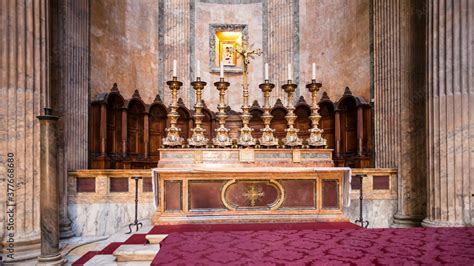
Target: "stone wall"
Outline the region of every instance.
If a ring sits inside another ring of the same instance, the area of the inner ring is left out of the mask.
[[[318,66],[318,77],[323,83],[323,88],[333,100],[340,98],[346,86],[350,87],[353,93],[370,100],[369,0],[315,0],[235,1],[193,1],[189,0],[171,1],[117,1],[91,1],[91,99],[101,92],[109,91],[115,81],[126,98],[130,98],[136,88],[144,92],[141,97],[150,102],[158,92],[166,104],[169,99],[169,89],[163,84],[171,78],[172,61],[177,58],[179,79],[185,83],[179,93],[188,107],[194,104],[194,92],[189,84],[194,75],[195,62],[200,59],[202,79],[208,83],[202,97],[213,111],[217,103],[216,89],[212,84],[218,80],[218,73],[212,73],[209,68],[209,23],[247,24],[249,32],[249,42],[267,53],[252,60],[250,68],[250,100],[258,100],[262,105],[263,97],[258,85],[263,81],[263,66],[265,61],[270,64],[270,77],[277,86],[272,93],[271,105],[279,98],[286,97],[280,86],[287,80],[287,63],[294,63],[294,79],[298,82],[297,97],[302,94],[308,99],[310,94],[304,86],[311,80],[311,63],[316,62]],[[227,100],[230,106],[239,111],[242,101],[241,91],[242,74],[226,74],[226,78],[231,82]]]
[[[158,1],[152,0],[139,1],[131,0],[102,0],[100,1],[91,1],[91,36],[90,48],[91,68],[90,84],[91,92],[90,97],[94,98],[98,93],[109,91],[115,81],[118,85],[125,98],[130,98],[136,88],[141,90],[144,101],[152,102],[158,91],[158,19]]]

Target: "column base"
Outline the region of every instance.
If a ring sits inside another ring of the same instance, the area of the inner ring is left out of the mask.
[[[392,224],[389,226],[392,228],[405,228],[420,227],[423,219],[423,217],[417,216],[411,216],[407,215],[395,214],[394,217]]]
[[[71,223],[68,219],[67,221],[61,221],[60,226],[60,239],[67,239],[71,238],[75,236],[74,232],[72,230]]]
[[[59,252],[58,254],[50,256],[44,256],[40,255],[38,258],[37,266],[38,265],[63,265],[67,262],[62,256]]]
[[[36,259],[40,254],[40,238],[34,238],[30,240],[15,240],[14,245],[13,259],[8,257],[9,251],[8,249],[10,245],[6,242],[0,243],[3,247],[0,251],[3,255],[3,262],[8,263],[13,263],[24,262],[29,260]]]
[[[463,223],[455,223],[444,221],[431,220],[428,218],[427,218],[423,220],[421,225],[424,227],[466,227],[467,225]]]

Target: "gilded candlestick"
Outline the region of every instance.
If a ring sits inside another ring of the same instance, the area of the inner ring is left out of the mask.
[[[201,127],[204,116],[202,112],[203,105],[201,100],[202,96],[202,91],[206,85],[206,82],[201,81],[199,77],[197,80],[191,83],[195,91],[196,99],[195,106],[195,111],[193,116],[195,121],[195,127],[191,130],[193,133],[191,137],[192,138],[188,138],[188,143],[190,146],[199,147],[206,146],[210,140],[205,136],[205,130]]]
[[[167,133],[166,137],[162,139],[163,145],[172,147],[179,146],[183,145],[184,138],[180,137],[179,133],[181,129],[176,127],[177,121],[179,117],[179,113],[177,111],[178,107],[177,100],[177,93],[183,83],[179,81],[174,76],[172,81],[167,81],[167,85],[168,85],[171,91],[172,95],[170,106],[170,111],[168,114],[168,118],[170,121],[170,127],[165,129]]]
[[[243,62],[243,98],[242,113],[241,117],[243,126],[240,130],[240,135],[238,141],[238,145],[246,147],[255,145],[256,141],[252,134],[253,129],[248,126],[252,116],[249,111],[250,107],[248,103],[249,94],[248,73],[248,67],[250,63],[250,58],[254,58],[254,56],[259,56],[263,53],[260,49],[250,50],[245,43],[241,49],[237,48],[236,51],[242,58]]]
[[[260,145],[265,146],[278,146],[278,138],[274,137],[273,133],[275,130],[270,127],[271,121],[273,117],[270,112],[271,108],[269,101],[271,91],[276,86],[273,84],[268,82],[268,80],[264,83],[259,85],[259,87],[262,91],[264,95],[264,107],[263,105],[264,112],[261,117],[264,123],[264,128],[260,129],[262,136],[259,140]]]
[[[312,123],[312,128],[308,131],[310,132],[310,136],[307,140],[308,145],[315,147],[327,147],[327,141],[322,136],[323,130],[318,128],[319,121],[321,117],[318,112],[319,108],[317,101],[317,94],[322,85],[321,83],[317,83],[313,78],[312,83],[306,85],[306,87],[310,91],[312,96],[311,107],[311,114],[309,117]]]
[[[293,104],[293,94],[297,86],[296,84],[293,84],[291,80],[288,80],[288,83],[282,86],[282,87],[287,94],[288,95],[287,114],[285,117],[287,121],[288,127],[289,128],[285,129],[286,135],[282,140],[284,145],[289,147],[300,146],[302,145],[302,141],[297,134],[299,130],[294,127],[294,122],[297,117],[294,113],[295,108]]]
[[[214,84],[219,92],[219,103],[217,107],[218,113],[216,116],[218,120],[219,126],[216,130],[216,137],[212,141],[215,146],[222,147],[232,146],[232,141],[228,133],[229,129],[225,127],[225,122],[227,115],[225,112],[226,105],[225,102],[225,92],[228,88],[230,84],[229,82],[225,82],[222,77],[219,82],[215,82]]]

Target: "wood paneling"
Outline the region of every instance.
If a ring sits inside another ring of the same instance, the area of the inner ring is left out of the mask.
[[[131,99],[125,100],[121,95],[115,83],[110,92],[98,95],[91,105],[90,130],[90,155],[92,168],[104,169],[108,168],[117,169],[142,169],[151,168],[157,165],[160,156],[158,150],[161,146],[162,140],[166,135],[165,129],[170,125],[167,119],[167,108],[162,102],[158,95],[150,106],[142,101],[137,90]],[[342,166],[363,167],[370,165],[371,143],[371,108],[362,97],[352,95],[347,87],[344,95],[338,102],[333,103],[324,92],[320,103],[320,126],[323,130],[323,135],[327,140],[329,149],[334,149],[333,157],[338,165]],[[300,138],[305,139],[309,137],[309,130],[312,126],[309,118],[312,109],[301,96],[295,108],[296,119],[295,126],[300,130],[298,134]],[[285,117],[288,112],[279,99],[270,111],[273,116],[271,126],[275,131],[274,136],[282,140],[286,135],[287,121]],[[181,129],[180,135],[186,140],[191,137],[194,124],[193,112],[186,107],[182,100],[178,100],[178,112],[180,116],[178,120],[177,127]],[[249,110],[252,116],[249,124],[254,130],[252,134],[257,138],[261,137],[261,130],[264,126],[261,116],[264,112],[256,101]],[[230,129],[229,136],[236,139],[240,133],[241,123],[240,113],[227,108],[226,112],[228,116],[225,126]],[[201,110],[204,115],[202,127],[206,130],[207,138],[212,139],[215,135],[214,131],[217,126],[215,113],[205,107]]]

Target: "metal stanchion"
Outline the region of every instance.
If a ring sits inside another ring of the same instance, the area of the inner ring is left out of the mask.
[[[125,234],[130,234],[132,231],[132,226],[136,225],[136,231],[137,231],[144,225],[140,222],[138,222],[138,183],[139,179],[142,179],[142,177],[135,176],[130,178],[135,180],[135,218],[134,223],[130,223],[129,226],[129,232]]]
[[[367,220],[364,220],[363,215],[363,177],[366,177],[363,175],[358,175],[355,177],[359,177],[360,179],[360,198],[359,196],[360,202],[360,210],[359,219],[356,220],[355,223],[360,223],[361,227],[366,228],[368,227],[369,223]]]

